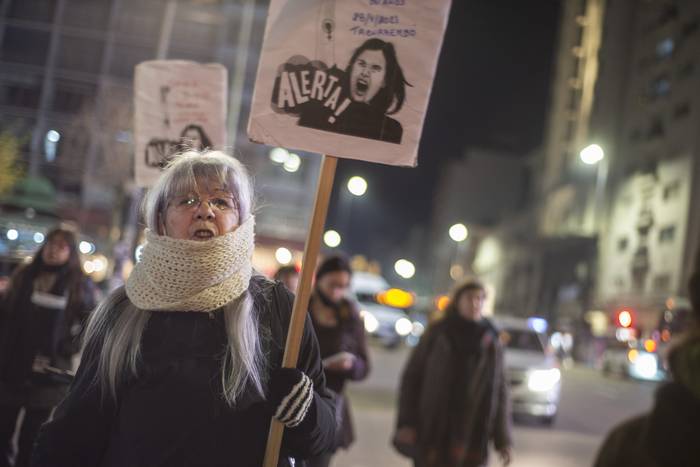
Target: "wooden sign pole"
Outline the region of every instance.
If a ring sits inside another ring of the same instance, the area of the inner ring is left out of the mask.
[[[294,304],[288,332],[282,366],[286,368],[296,367],[311,293],[311,286],[320,247],[321,238],[325,224],[338,159],[333,156],[325,155],[323,157],[319,179],[302,262],[301,276]],[[284,428],[283,424],[273,419],[270,426],[263,467],[277,467]]]

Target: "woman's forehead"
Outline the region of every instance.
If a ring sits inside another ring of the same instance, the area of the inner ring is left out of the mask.
[[[232,188],[226,182],[225,177],[212,174],[213,175],[202,175],[191,177],[184,177],[179,180],[176,180],[171,188],[171,192],[175,195],[214,193],[224,192],[233,194]]]

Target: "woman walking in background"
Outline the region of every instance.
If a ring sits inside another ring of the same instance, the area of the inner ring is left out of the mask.
[[[11,444],[20,409],[24,408],[24,417],[21,425],[15,467],[28,466],[32,446],[39,428],[49,417],[52,410],[67,393],[72,371],[72,360],[79,350],[78,336],[90,310],[95,306],[94,286],[81,269],[75,233],[58,227],[47,234],[46,241],[28,265],[19,267],[12,276],[2,306],[0,321],[0,441],[3,451],[0,455],[0,467],[10,466]]]
[[[310,467],[325,467],[329,465],[334,451],[340,448],[346,449],[351,445],[355,438],[349,402],[343,391],[348,380],[358,381],[367,377],[369,370],[369,362],[365,336],[364,325],[354,302],[346,297],[352,277],[352,270],[347,260],[340,256],[333,256],[324,260],[317,269],[315,287],[310,304],[311,317],[319,342],[321,355],[329,389],[335,393],[336,411],[336,432],[334,449],[310,460]]]

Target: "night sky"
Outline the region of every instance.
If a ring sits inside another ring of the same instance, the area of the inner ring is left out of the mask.
[[[423,132],[417,169],[392,167],[349,160],[340,160],[327,226],[339,230],[344,238],[343,251],[353,254],[363,254],[381,261],[386,269],[390,260],[388,251],[405,242],[413,227],[423,225],[428,227],[432,217],[433,199],[440,170],[446,161],[458,157],[471,145],[510,151],[522,156],[540,145],[549,96],[549,87],[559,14],[559,0],[453,0],[452,8]],[[348,216],[348,196],[339,193],[353,174],[367,178],[369,188],[365,197],[354,199]]]

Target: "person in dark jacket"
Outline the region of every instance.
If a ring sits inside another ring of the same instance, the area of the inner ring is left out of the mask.
[[[369,361],[366,343],[364,325],[354,302],[346,297],[353,272],[346,258],[339,256],[332,256],[324,260],[317,269],[315,286],[310,305],[311,319],[319,342],[321,355],[329,389],[335,394],[337,426],[334,449],[309,461],[311,467],[327,467],[330,463],[334,450],[338,448],[346,449],[351,445],[355,438],[349,401],[343,391],[348,380],[358,381],[366,378],[369,372]]]
[[[58,407],[52,421],[42,427],[32,460],[35,467],[146,467],[225,466],[258,467],[262,465],[271,416],[285,425],[279,466],[304,465],[302,460],[325,451],[331,445],[335,422],[331,395],[327,392],[316,339],[308,318],[304,330],[297,368],[281,368],[293,296],[282,285],[253,274],[254,226],[251,182],[244,167],[234,158],[217,151],[183,153],[171,163],[145,198],[146,245],[124,288],[117,289],[99,306],[88,325],[82,361],[69,395]]]
[[[14,466],[29,466],[31,449],[40,426],[48,419],[51,411],[66,394],[73,368],[72,361],[79,349],[78,336],[95,301],[93,285],[82,271],[75,235],[71,230],[56,228],[47,233],[45,242],[28,265],[19,267],[13,274],[3,302],[0,320],[0,443],[2,447],[0,466],[9,466],[13,436],[20,411],[24,407],[24,416],[19,435],[18,449]]]
[[[689,293],[694,315],[692,327],[669,352],[669,367],[673,381],[662,385],[657,391],[654,405],[649,413],[638,416],[624,422],[609,433],[601,447],[594,465],[596,467],[685,467],[700,464],[700,447],[697,434],[697,423],[700,417],[700,247],[695,258],[695,270],[689,281]]]
[[[456,288],[446,310],[445,317],[430,327],[412,354],[402,376],[400,390],[399,409],[394,444],[401,452],[413,457],[416,467],[469,467],[486,465],[490,440],[501,457],[504,465],[509,465],[511,458],[510,404],[503,363],[503,351],[496,328],[481,315],[486,290],[480,281],[468,280]]]
[[[289,291],[296,293],[298,287],[299,279],[299,272],[295,266],[281,266],[276,272],[274,276],[274,280],[282,282]]]

